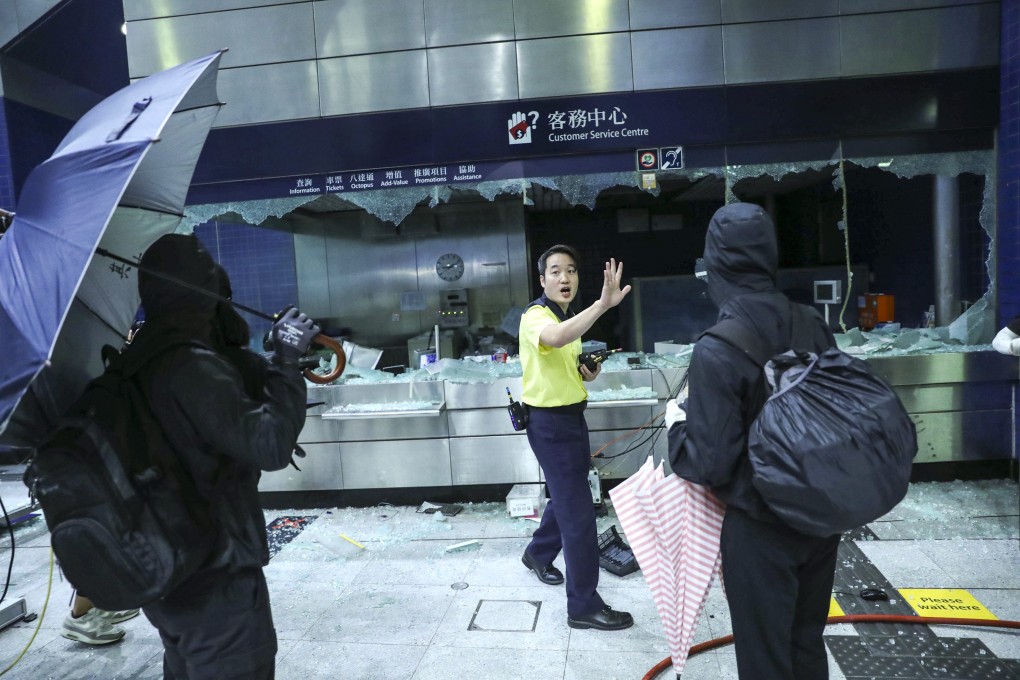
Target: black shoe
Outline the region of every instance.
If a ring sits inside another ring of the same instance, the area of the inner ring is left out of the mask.
[[[541,582],[548,585],[558,585],[564,582],[563,574],[556,568],[552,565],[540,566],[526,550],[522,557],[522,563],[527,567],[533,571]]]
[[[588,629],[593,628],[599,630],[621,630],[631,627],[634,622],[630,613],[614,610],[606,604],[603,609],[587,615],[576,617],[568,617],[568,626],[577,629]]]

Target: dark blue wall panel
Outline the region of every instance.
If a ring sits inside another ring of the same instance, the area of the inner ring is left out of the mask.
[[[15,200],[19,196],[25,181],[32,170],[49,157],[72,127],[74,122],[8,99],[4,103],[7,122],[9,146],[9,161]]]
[[[15,209],[13,174],[11,163],[11,158],[8,127],[5,112],[4,99],[0,96],[0,208],[11,210]]]
[[[195,228],[195,233],[214,257],[227,271],[232,284],[233,300],[268,314],[274,314],[287,305],[297,303],[297,282],[293,236],[288,233],[247,225],[213,220]],[[261,337],[271,326],[270,322],[241,311],[251,327],[254,348],[261,351]]]
[[[998,310],[1001,324],[1020,313],[1020,0],[1002,0],[1002,9],[1000,114],[997,260],[998,268]]]
[[[69,0],[57,5],[5,46],[3,54],[60,79],[104,96],[112,93],[129,84],[126,38],[122,32],[124,17],[122,0]]]

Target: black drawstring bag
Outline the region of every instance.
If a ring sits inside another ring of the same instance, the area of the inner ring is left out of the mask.
[[[726,320],[706,332],[740,348],[764,368],[772,393],[749,429],[748,450],[753,472],[752,482],[771,510],[792,528],[809,535],[827,536],[865,525],[890,511],[906,494],[917,446],[915,425],[891,387],[867,363],[832,347],[820,355],[791,351],[769,357],[770,350],[737,320]],[[791,305],[796,325],[800,305]]]

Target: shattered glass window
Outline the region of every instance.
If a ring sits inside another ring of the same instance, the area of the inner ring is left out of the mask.
[[[979,221],[990,243],[984,264],[990,285],[983,296],[944,328],[900,330],[894,325],[874,334],[846,327],[842,318],[848,304],[856,303],[847,294],[837,316],[842,332],[841,344],[862,355],[987,349],[995,330],[995,208],[996,162],[994,150],[978,151],[843,159],[840,152],[832,158],[797,162],[729,166],[658,171],[659,179],[684,179],[693,184],[708,177],[725,180],[725,202],[740,201],[735,189],[741,181],[762,178],[780,179],[803,173],[830,173],[833,190],[843,195],[843,215],[837,226],[843,234],[848,279],[852,279],[848,245],[853,241],[855,225],[848,221],[845,174],[848,165],[882,170],[904,179],[926,176],[957,177],[965,172],[985,178]],[[382,220],[398,225],[420,205],[432,207],[449,201],[453,192],[473,191],[490,201],[508,196],[519,196],[523,206],[533,205],[533,185],[560,192],[568,203],[593,210],[601,193],[617,187],[637,188],[653,196],[659,196],[661,188],[641,188],[640,172],[623,172],[539,177],[328,194],[329,199],[364,210]],[[231,214],[254,226],[270,220],[283,218],[303,205],[325,198],[321,194],[271,199],[188,206],[178,231],[189,233],[199,224]],[[449,378],[470,381],[492,377],[476,375],[472,367],[449,367]]]

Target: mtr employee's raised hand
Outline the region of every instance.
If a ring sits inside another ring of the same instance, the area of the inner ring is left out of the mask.
[[[627,285],[621,289],[621,283],[623,272],[623,265],[622,261],[617,263],[615,258],[611,258],[609,262],[606,262],[604,272],[604,281],[599,301],[606,309],[617,306],[631,290],[631,286]]]

